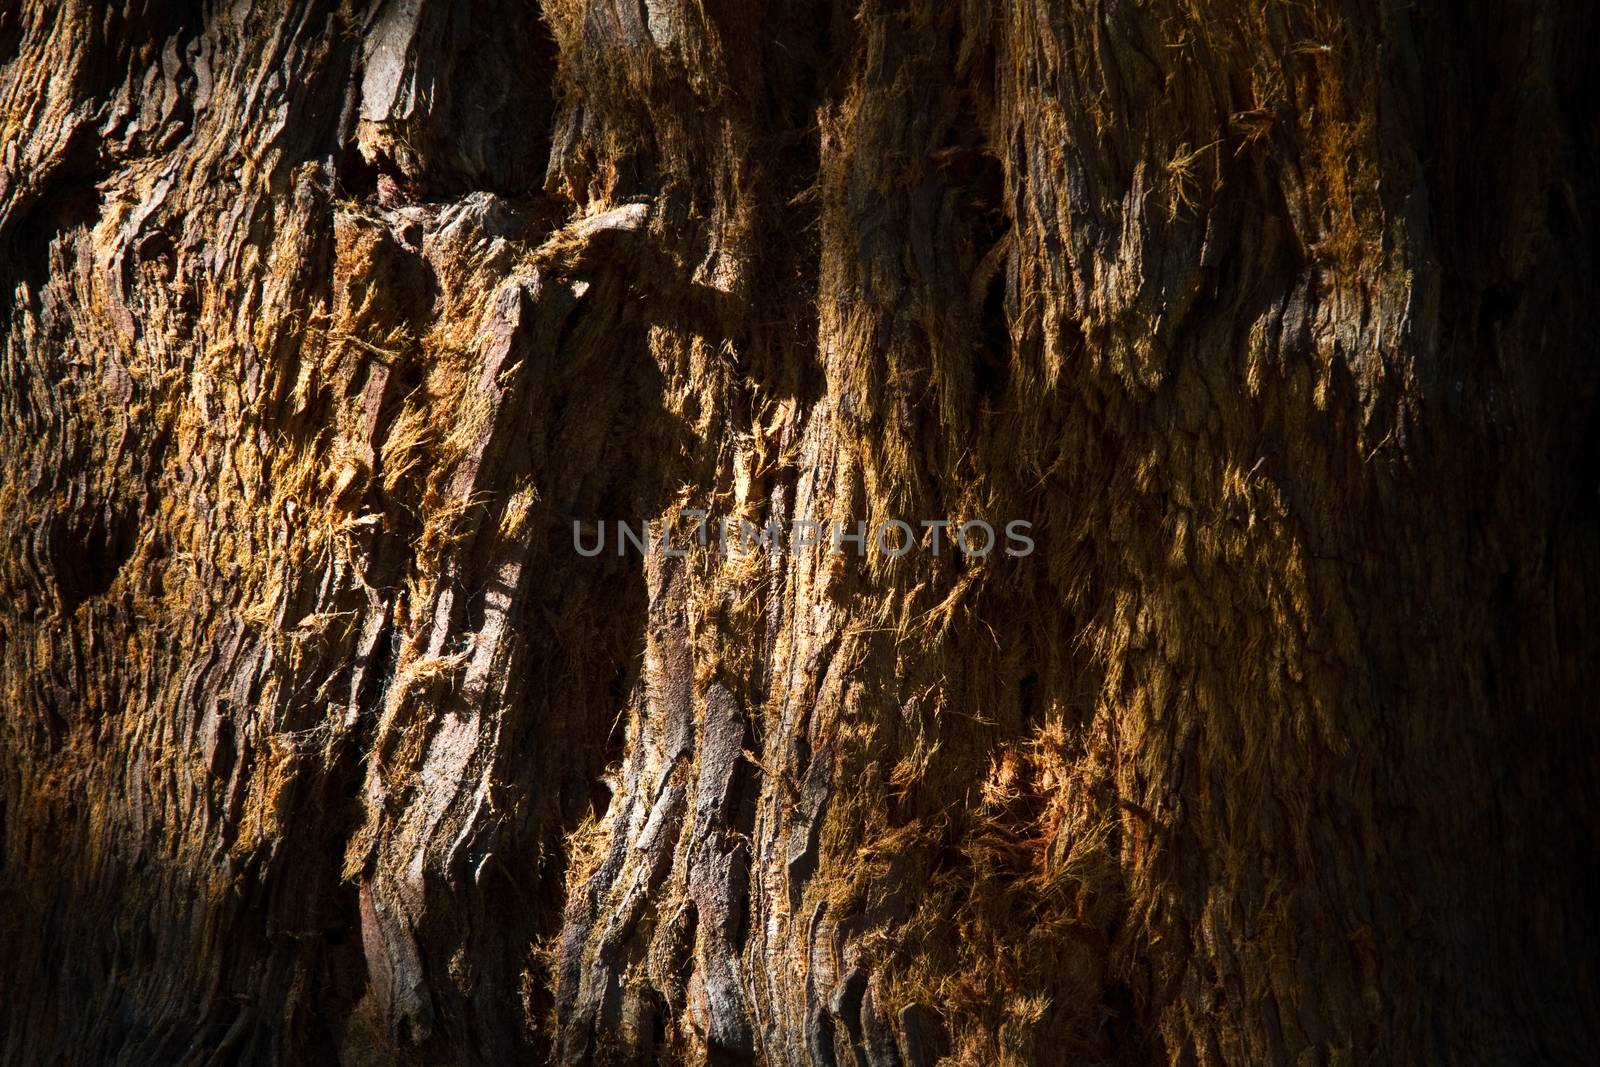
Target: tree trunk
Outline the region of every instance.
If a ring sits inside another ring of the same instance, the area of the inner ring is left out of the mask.
[[[1600,1052],[1597,712],[1600,564],[1594,17],[1586,3],[1282,2],[679,0],[382,0],[365,9],[312,0],[21,0],[0,10],[0,692],[0,1060],[7,1064],[1137,1064],[1592,1063]],[[616,520],[693,530],[691,508],[734,523],[868,522],[868,543],[618,552]],[[871,532],[888,519],[992,523],[996,550],[878,552]],[[1006,554],[1009,521],[1029,522],[1035,552]]]

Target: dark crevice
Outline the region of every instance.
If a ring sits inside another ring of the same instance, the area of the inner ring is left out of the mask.
[[[1037,697],[1038,679],[1035,673],[1029,672],[1018,682],[1018,699],[1020,732],[1025,735],[1041,725],[1038,713],[1038,701]]]
[[[85,601],[103,596],[109,589],[136,547],[138,521],[135,515],[114,513],[107,510],[96,513],[85,530],[70,524],[59,528],[51,541],[55,575],[64,615],[71,615]]]
[[[86,127],[79,127],[73,134],[60,164],[48,174],[32,203],[20,212],[12,223],[0,230],[0,248],[6,252],[0,268],[0,318],[8,318],[13,308],[14,290],[19,282],[26,284],[34,301],[51,272],[51,249],[75,230],[91,226],[101,213],[102,196],[98,188],[98,142]]]
[[[1003,268],[995,271],[986,288],[980,319],[980,339],[974,384],[979,397],[998,397],[1003,393],[1008,376],[1011,335],[1006,310],[1006,274]]]

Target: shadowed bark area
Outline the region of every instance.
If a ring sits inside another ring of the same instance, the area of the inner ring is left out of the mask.
[[[1600,410],[1596,406],[1596,18],[1583,3],[1154,1],[486,1],[22,0],[0,14],[0,1064],[1130,1064],[1589,1063],[1600,1055],[1597,707],[1600,678]],[[613,521],[676,520],[695,508],[732,521],[1029,521],[1034,554],[914,551],[618,552]],[[613,537],[592,559],[574,550],[573,526]]]

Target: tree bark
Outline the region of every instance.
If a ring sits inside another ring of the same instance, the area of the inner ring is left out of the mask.
[[[1600,417],[1597,413],[1595,17],[1584,3],[1284,2],[677,0],[278,2],[25,0],[0,10],[0,1063],[186,1064],[762,1063],[766,1065],[1588,1063],[1600,1056],[1596,687],[1600,685]],[[808,548],[577,553],[573,525],[679,521],[687,508],[738,521],[1029,521],[1032,555]]]

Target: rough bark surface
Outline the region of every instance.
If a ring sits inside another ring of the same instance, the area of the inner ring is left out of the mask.
[[[7,1064],[765,1063],[770,1065],[1584,1063],[1600,1057],[1599,770],[1600,419],[1596,414],[1594,16],[1585,3],[965,0],[323,2],[24,0],[0,6],[0,1057]],[[687,507],[760,523],[801,518],[1031,520],[1038,552],[833,559],[820,551],[577,556],[570,524],[671,517]]]

